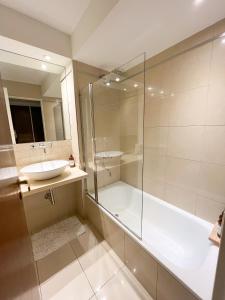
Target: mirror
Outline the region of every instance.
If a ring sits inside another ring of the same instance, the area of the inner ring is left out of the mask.
[[[61,66],[45,61],[39,60],[9,52],[0,50],[0,71],[4,92],[10,128],[13,143],[28,143],[71,139],[69,113],[69,106],[66,80],[65,75],[65,68]]]

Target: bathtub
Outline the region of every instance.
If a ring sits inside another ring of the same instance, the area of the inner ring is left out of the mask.
[[[210,300],[212,296],[218,253],[218,247],[209,241],[208,237],[212,229],[213,225],[185,211],[163,201],[158,198],[143,192],[143,211],[142,208],[142,191],[123,182],[119,181],[99,189],[99,202],[105,209],[116,217],[116,219],[132,231],[136,235],[140,236],[142,233],[142,239],[138,241],[155,259],[173,274],[196,295],[200,298],[206,300]]]

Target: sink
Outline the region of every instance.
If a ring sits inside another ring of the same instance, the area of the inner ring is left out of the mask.
[[[50,161],[46,161],[29,165],[22,168],[20,171],[22,175],[26,176],[30,179],[35,180],[43,180],[53,178],[62,174],[66,168],[69,164],[68,161],[64,160],[54,160]]]
[[[124,153],[120,151],[105,151],[103,152],[97,152],[95,156],[100,159],[103,158],[108,158],[121,157]]]

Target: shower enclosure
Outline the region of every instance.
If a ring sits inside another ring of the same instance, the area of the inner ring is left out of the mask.
[[[81,93],[85,167],[89,175],[87,182],[87,193],[120,222],[141,239],[140,243],[152,256],[157,258],[159,265],[165,267],[190,289],[201,299],[211,300],[217,263],[218,249],[208,238],[219,216],[225,207],[225,191],[224,187],[225,165],[224,147],[225,135],[225,87],[224,83],[225,73],[225,32],[207,39],[203,35],[201,43],[197,44],[198,39],[191,39],[150,59],[145,63],[144,56],[139,57],[111,73],[107,74]]]
[[[83,134],[84,162],[86,171],[89,174],[86,185],[87,191],[89,195],[137,236],[141,238],[142,226],[143,188],[143,127],[145,84],[144,72],[145,64],[144,53],[117,69],[107,74],[94,83],[81,91],[81,107]],[[138,189],[138,193],[134,193],[134,188]]]

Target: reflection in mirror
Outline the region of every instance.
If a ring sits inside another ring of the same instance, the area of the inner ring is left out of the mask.
[[[8,52],[0,49],[0,69],[1,77],[4,89],[5,98],[12,139],[14,143],[26,143],[61,140],[67,139],[71,138],[70,132],[69,113],[66,84],[65,80],[65,68],[61,66]]]

